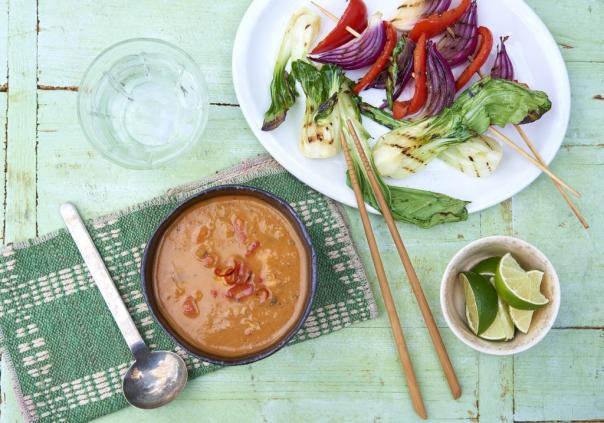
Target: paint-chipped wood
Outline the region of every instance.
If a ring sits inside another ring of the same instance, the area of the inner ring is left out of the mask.
[[[391,239],[380,218],[372,217],[402,322],[406,330],[431,422],[497,422],[574,420],[603,421],[604,363],[604,284],[604,219],[600,181],[604,180],[604,146],[601,123],[604,112],[604,3],[600,0],[526,0],[552,30],[568,66],[573,93],[572,116],[564,147],[552,165],[555,172],[585,194],[577,203],[592,226],[588,232],[583,230],[548,179],[543,176],[517,197],[469,218],[466,222],[424,230],[406,225],[399,225],[465,393],[458,402],[452,400]],[[35,0],[0,0],[0,129],[8,100],[8,165],[16,173],[8,179],[7,240],[38,232],[45,233],[61,226],[57,205],[68,199],[77,203],[86,216],[105,213],[151,197],[173,186],[196,179],[264,151],[244,121],[232,89],[230,61],[233,37],[249,0],[167,2],[159,0],[140,2],[77,0],[39,0],[37,16]],[[377,319],[334,334],[289,348],[262,362],[249,366],[227,369],[191,382],[181,397],[167,407],[149,413],[130,408],[100,420],[106,422],[254,421],[415,422],[380,299],[381,316]],[[209,82],[211,106],[208,127],[202,142],[186,158],[154,171],[133,171],[120,168],[103,159],[85,140],[77,122],[75,106],[79,81],[90,61],[107,46],[123,39],[142,36],[159,37],[183,47],[199,62]],[[538,347],[514,357],[501,358],[477,354],[456,340],[442,318],[438,297],[440,278],[449,259],[458,249],[481,236],[512,234],[536,244],[555,262],[562,284],[562,306],[554,330]],[[8,376],[2,372],[0,414],[1,422],[21,422]],[[376,281],[357,212],[346,208],[357,244],[372,281]],[[0,224],[3,220],[5,207],[0,208]],[[6,79],[7,59],[12,66]]]
[[[37,6],[35,1],[8,0],[8,48],[9,86],[7,111],[6,178],[5,241],[19,241],[36,235],[36,138],[37,92],[36,88],[37,42],[36,26],[37,22]]]

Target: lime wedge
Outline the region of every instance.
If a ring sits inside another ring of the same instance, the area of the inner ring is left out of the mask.
[[[470,270],[473,272],[479,274],[488,278],[489,277],[495,276],[501,257],[492,257],[484,260],[479,263]]]
[[[503,301],[499,300],[498,301],[497,315],[490,327],[483,333],[479,335],[483,339],[495,341],[504,341],[511,340],[514,336],[515,331],[513,322],[508,311],[508,306]]]
[[[510,306],[509,308],[510,316],[516,327],[523,333],[527,333],[530,327],[531,322],[534,311],[532,310],[521,310],[514,308]],[[543,272],[534,270],[527,273],[532,285],[531,289],[535,296],[540,292],[540,288],[543,277]]]
[[[501,259],[495,276],[496,288],[500,298],[512,307],[523,310],[535,310],[547,304],[550,301],[538,291],[536,293],[532,288],[533,284],[526,271],[524,271],[511,254],[508,253]]]
[[[481,334],[491,325],[497,314],[497,295],[496,291],[493,287],[484,277],[472,272],[464,272],[460,274],[460,280],[463,284],[466,303],[466,317],[471,330],[476,334]]]

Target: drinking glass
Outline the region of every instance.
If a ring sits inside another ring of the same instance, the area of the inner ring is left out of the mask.
[[[111,46],[96,58],[86,72],[81,83],[78,98],[78,113],[80,124],[87,138],[98,151],[113,162],[128,168],[145,169],[157,167],[184,154],[200,139],[207,123],[208,103],[207,88],[203,74],[192,58],[182,50],[164,41],[153,39],[130,39]]]

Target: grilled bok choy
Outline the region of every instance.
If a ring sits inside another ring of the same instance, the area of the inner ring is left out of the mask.
[[[315,159],[322,159],[331,157],[337,154],[339,143],[337,137],[339,133],[339,119],[337,119],[335,107],[340,86],[346,78],[341,68],[334,65],[324,65],[320,70],[308,62],[300,59],[292,63],[292,76],[299,81],[306,96],[306,107],[301,132],[299,145],[302,153],[305,157]]]
[[[493,139],[483,135],[479,135],[465,142],[451,146],[440,154],[438,158],[455,169],[471,177],[481,178],[490,176],[497,168],[503,156],[503,151],[501,146]]]
[[[265,115],[262,130],[267,131],[275,129],[285,120],[287,112],[294,104],[297,95],[294,78],[287,72],[287,65],[291,62],[306,57],[309,49],[319,33],[320,25],[320,17],[303,6],[291,17],[282,41],[276,61],[270,88],[271,94],[271,104]]]
[[[380,137],[373,150],[375,164],[381,175],[397,178],[403,178],[421,170],[431,161],[453,145],[464,143],[485,132],[492,125],[503,127],[509,124],[518,124],[529,123],[537,120],[551,108],[551,102],[544,92],[531,90],[524,86],[507,80],[485,78],[468,89],[447,109],[437,116],[415,121],[395,121],[384,112],[363,104],[363,112],[395,129]]]
[[[429,228],[439,224],[466,220],[468,215],[466,207],[467,202],[449,197],[445,195],[432,192],[388,185],[382,180],[377,171],[369,144],[370,135],[362,125],[358,104],[360,100],[352,91],[352,81],[345,80],[337,97],[337,104],[336,109],[339,114],[341,133],[350,148],[354,166],[365,201],[376,209],[380,208],[371,188],[368,177],[356,148],[354,141],[347,125],[347,120],[351,121],[380,185],[383,193],[395,220],[410,223],[425,228]]]

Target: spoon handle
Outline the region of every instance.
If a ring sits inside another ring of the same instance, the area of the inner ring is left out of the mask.
[[[117,289],[114,284],[108,271],[83,222],[75,206],[70,203],[65,203],[60,208],[60,212],[67,228],[84,260],[89,271],[93,278],[119,329],[132,352],[135,356],[139,353],[148,350],[136,327]]]

